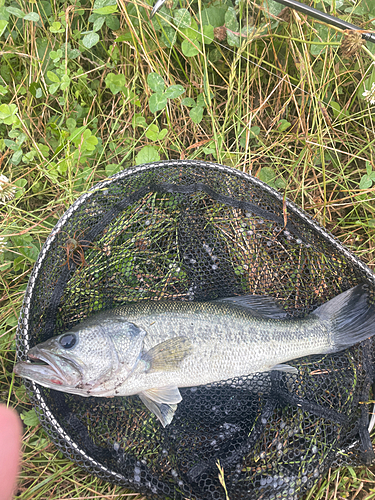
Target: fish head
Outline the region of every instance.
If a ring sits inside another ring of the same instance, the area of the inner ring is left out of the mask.
[[[121,317],[109,318],[94,317],[87,320],[77,325],[67,332],[46,341],[31,348],[28,352],[29,361],[17,362],[14,368],[15,374],[47,387],[65,392],[89,396],[99,386],[118,383],[120,373],[122,381],[126,379],[134,369],[141,357],[145,331]]]

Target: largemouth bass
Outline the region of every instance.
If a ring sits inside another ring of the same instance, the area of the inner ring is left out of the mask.
[[[285,313],[272,298],[259,296],[237,297],[210,302],[140,301],[109,311],[96,314],[74,327],[68,332],[50,339],[30,349],[28,353],[29,361],[16,363],[14,370],[16,374],[49,388],[78,395],[104,397],[138,395],[144,403],[159,419],[164,427],[171,422],[181,398],[179,387],[192,387],[271,370],[281,370],[296,373],[297,369],[285,363],[303,356],[338,352],[375,334],[375,306],[369,303],[365,286],[359,285],[341,294],[319,307],[305,319],[288,319]]]

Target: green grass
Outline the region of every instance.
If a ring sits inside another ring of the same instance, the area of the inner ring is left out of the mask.
[[[185,14],[185,25],[175,1],[172,12],[163,8],[162,15],[149,22],[150,7],[144,2],[129,3],[119,0],[116,13],[93,13],[93,3],[38,0],[31,2],[5,0],[0,6],[0,173],[10,180],[1,184],[3,199],[0,210],[0,400],[16,408],[25,418],[23,463],[17,498],[21,500],[115,498],[136,498],[124,490],[88,476],[59,453],[29,412],[30,406],[20,382],[12,377],[16,325],[27,281],[40,248],[54,225],[73,201],[96,182],[134,164],[157,159],[189,158],[216,161],[258,176],[296,202],[370,266],[375,267],[375,213],[374,110],[361,94],[375,82],[374,58],[375,46],[368,43],[347,58],[341,49],[342,33],[295,12],[283,11],[276,3],[241,3],[225,16],[217,3],[194,2]],[[334,470],[307,495],[306,499],[375,498],[374,474],[371,468]],[[355,9],[348,0],[341,2],[338,14],[366,29],[371,29],[375,6],[360,0]],[[152,102],[162,99],[163,93],[147,76],[154,71],[162,77],[166,87],[181,85],[184,94],[167,100],[165,106],[152,113]],[[329,2],[317,5],[335,14],[335,1],[331,11]],[[109,0],[95,4],[95,9],[115,4]],[[6,193],[15,193],[15,197],[7,200]],[[205,8],[211,6],[209,20]]]

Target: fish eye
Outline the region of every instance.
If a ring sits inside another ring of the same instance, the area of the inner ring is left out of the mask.
[[[65,349],[71,349],[76,344],[77,340],[77,339],[76,335],[69,333],[64,335],[59,339],[59,341],[60,345]]]

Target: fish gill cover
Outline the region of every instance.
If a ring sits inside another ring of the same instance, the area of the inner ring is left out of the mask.
[[[58,223],[44,245],[29,282],[20,319],[17,337],[18,360],[26,360],[30,348],[68,330],[96,312],[112,309],[134,301],[166,299],[184,301],[204,301],[239,295],[269,295],[292,317],[303,317],[330,299],[360,283],[367,283],[371,299],[375,290],[374,276],[369,269],[292,203],[287,202],[287,219],[282,197],[268,186],[250,176],[224,166],[196,161],[164,161],[127,170],[100,184],[77,200]],[[272,371],[203,386],[180,389],[182,400],[170,425],[164,428],[137,396],[114,398],[85,398],[48,389],[26,381],[35,408],[46,431],[62,452],[88,471],[108,481],[127,486],[152,498],[225,500],[225,492],[218,478],[218,463],[223,469],[229,498],[253,500],[299,499],[331,466],[371,464],[374,457],[368,429],[370,396],[373,379],[374,341],[370,339],[339,353],[306,357],[290,363],[298,369],[298,374]]]

